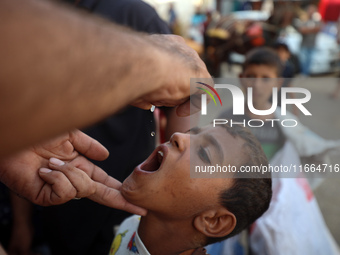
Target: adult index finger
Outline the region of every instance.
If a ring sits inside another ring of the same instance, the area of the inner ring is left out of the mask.
[[[106,159],[109,155],[109,153],[107,149],[101,144],[96,140],[87,135],[79,130],[75,130],[70,132],[70,138],[71,142],[76,150],[87,157],[92,159],[101,161]]]
[[[91,199],[91,200],[106,206],[126,211],[132,213],[140,215],[145,216],[147,212],[147,210],[140,207],[134,205],[125,200],[120,191],[115,189],[110,188],[100,183],[96,183],[96,192],[92,195],[87,198]]]

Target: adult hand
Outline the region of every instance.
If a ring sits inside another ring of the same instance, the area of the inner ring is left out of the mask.
[[[150,43],[159,48],[164,53],[163,57],[163,66],[159,67],[165,69],[161,78],[161,87],[141,97],[133,103],[133,105],[144,109],[150,109],[151,105],[172,107],[178,105],[177,112],[178,116],[187,116],[200,110],[199,108],[190,111],[190,95],[201,92],[192,87],[190,91],[190,78],[211,78],[204,63],[200,58],[196,51],[186,45],[185,41],[182,37],[174,35],[149,35]]]
[[[124,199],[119,190],[122,184],[118,181],[110,176],[103,170],[92,163],[82,156],[79,156],[70,162],[66,163],[56,158],[51,158],[49,164],[49,169],[43,169],[43,171],[51,174],[42,176],[48,183],[53,181],[53,174],[60,172],[64,174],[76,190],[76,194],[75,197],[80,198],[86,197],[94,201],[107,206],[141,215],[146,215],[146,210],[131,204]]]
[[[0,181],[9,187],[14,192],[36,204],[45,206],[50,205],[55,205],[64,203],[75,197],[76,193],[74,188],[66,176],[59,172],[53,174],[53,178],[47,183],[43,178],[47,173],[37,171],[39,168],[48,166],[49,158],[54,157],[67,161],[71,160],[77,157],[79,153],[84,155],[89,158],[96,160],[104,160],[109,154],[105,147],[95,140],[86,135],[79,130],[75,130],[36,146],[34,146],[27,150],[19,153],[0,162]]]

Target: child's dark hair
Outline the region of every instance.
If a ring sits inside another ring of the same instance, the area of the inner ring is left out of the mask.
[[[248,227],[268,209],[272,195],[271,182],[271,174],[269,173],[264,174],[256,172],[254,173],[235,173],[233,186],[221,192],[220,197],[220,203],[231,212],[235,215],[237,222],[233,231],[226,236],[218,238],[207,238],[207,244],[209,244],[222,241],[239,233]],[[243,151],[246,156],[239,166],[268,166],[268,161],[262,149],[261,145],[254,135],[246,128],[239,125],[234,125],[231,127],[227,125],[223,125],[232,136],[242,138],[245,142],[243,146]],[[247,174],[246,178],[243,177]]]
[[[247,69],[250,65],[264,65],[272,67],[275,67],[277,72],[278,77],[280,77],[282,73],[283,68],[282,63],[278,55],[273,49],[266,47],[259,47],[261,48],[256,48],[252,50],[247,53],[245,62],[243,64],[243,71]]]
[[[272,47],[276,50],[283,49],[287,52],[290,53],[289,47],[284,42],[278,41],[274,43]]]

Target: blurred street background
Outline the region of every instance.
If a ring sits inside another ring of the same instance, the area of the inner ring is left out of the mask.
[[[237,78],[241,71],[241,67],[247,53],[254,48],[264,46],[273,47],[277,50],[283,50],[282,61],[289,72],[283,74],[284,78],[292,79],[291,86],[306,88],[311,92],[311,99],[305,106],[311,112],[312,116],[297,115],[302,123],[323,138],[333,140],[340,140],[340,34],[340,0],[202,0],[143,0],[155,9],[158,14],[168,25],[172,33],[182,36],[186,41],[200,56],[206,64],[209,71],[216,78]],[[314,193],[325,221],[336,242],[340,245],[340,172],[338,178],[327,178],[318,182],[311,182]],[[11,238],[8,234],[11,230],[11,204],[7,188],[0,183],[0,230],[6,230],[6,234],[0,234],[0,242],[5,243]],[[45,237],[41,225],[34,223],[38,227],[38,231],[42,238],[42,244],[38,243],[34,247],[34,254],[51,255],[48,244],[44,241]],[[86,2],[85,0],[60,0],[71,4]],[[331,157],[331,164],[340,164],[340,157]],[[41,208],[37,208],[37,218],[41,218]],[[231,99],[228,106],[233,105]]]

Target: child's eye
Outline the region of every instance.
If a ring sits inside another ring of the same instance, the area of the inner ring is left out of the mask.
[[[200,147],[198,151],[199,158],[204,162],[208,164],[211,164],[211,162],[209,158],[209,156],[206,150],[206,149],[201,146]]]
[[[262,78],[262,82],[264,83],[268,83],[272,80],[270,78],[264,77],[266,78]]]
[[[247,78],[252,79],[256,78],[256,76],[252,74],[248,74],[244,77]]]

